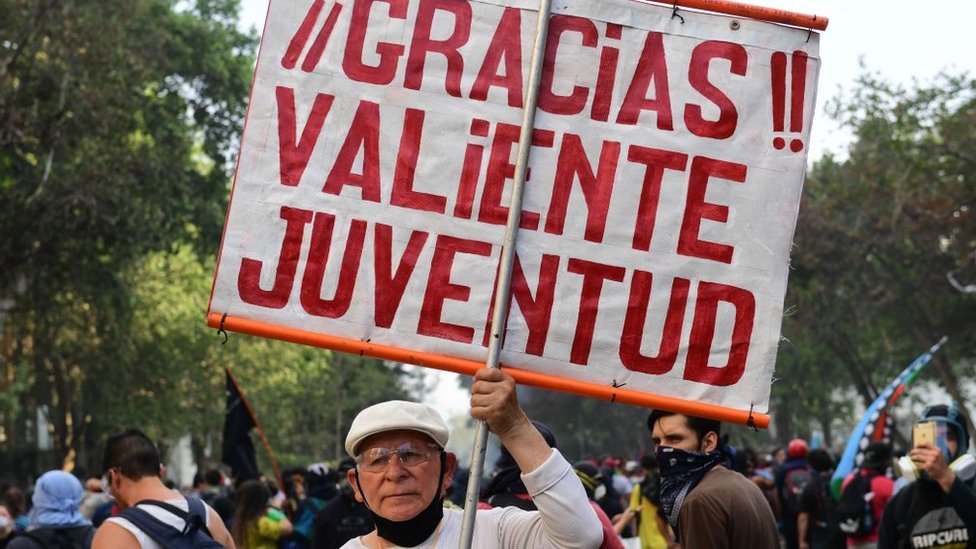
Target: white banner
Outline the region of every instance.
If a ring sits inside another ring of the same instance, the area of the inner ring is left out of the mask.
[[[804,176],[819,65],[817,33],[752,20],[673,9],[627,0],[561,0],[553,4],[512,286],[513,300],[500,361],[508,367],[743,410],[766,411],[778,343],[789,258]],[[467,360],[486,361],[488,325],[517,149],[522,105],[537,16],[534,0],[272,0],[262,43],[212,295],[210,313]]]

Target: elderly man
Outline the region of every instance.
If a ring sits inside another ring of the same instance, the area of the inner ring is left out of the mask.
[[[759,488],[752,481],[728,468],[730,457],[723,447],[720,437],[721,422],[659,410],[655,410],[649,415],[647,424],[656,447],[661,479],[660,498],[662,508],[679,538],[681,547],[691,549],[705,548],[714,549],[780,549],[772,510]]]
[[[425,405],[402,401],[389,401],[366,408],[353,420],[344,447],[356,459],[356,468],[346,472],[358,500],[366,504],[377,528],[368,534],[350,540],[342,547],[352,549],[375,549],[395,547],[457,547],[461,533],[462,512],[455,510],[444,510],[443,501],[457,463],[456,455],[444,451],[449,435],[448,427],[436,411]],[[479,511],[474,526],[473,547],[484,549],[518,547],[595,548],[602,542],[601,525],[589,503],[583,487],[570,465],[556,449],[551,449],[518,405],[513,378],[499,370],[482,367],[475,375],[471,399],[471,414],[475,419],[484,420],[512,455],[523,472],[522,478],[538,509],[532,512],[510,507]]]

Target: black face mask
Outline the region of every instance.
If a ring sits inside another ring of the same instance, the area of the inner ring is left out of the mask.
[[[414,547],[420,544],[432,535],[443,517],[443,500],[440,493],[440,488],[443,482],[446,462],[446,453],[442,451],[440,455],[440,473],[438,479],[438,489],[429,505],[415,517],[402,521],[393,521],[382,517],[373,511],[366,500],[359,479],[358,470],[356,476],[356,483],[376,527],[379,537],[403,547]]]

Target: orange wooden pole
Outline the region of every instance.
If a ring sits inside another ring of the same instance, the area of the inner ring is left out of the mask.
[[[206,323],[211,327],[349,353],[362,354],[383,359],[429,367],[471,376],[485,364],[480,362],[388,346],[307,331],[210,312]],[[727,422],[753,426],[757,428],[767,428],[770,420],[769,415],[682,399],[645,393],[620,387],[611,387],[503,366],[502,370],[513,377],[517,383],[595,398],[656,409],[660,409]]]
[[[688,8],[719,13],[804,28],[823,31],[828,27],[829,19],[822,16],[805,14],[726,0],[678,0],[674,1],[654,0],[648,0],[643,3],[651,2],[679,8],[683,7]]]

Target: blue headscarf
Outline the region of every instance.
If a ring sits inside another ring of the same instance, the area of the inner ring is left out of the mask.
[[[71,474],[55,469],[44,474],[37,480],[32,499],[33,507],[30,513],[32,527],[37,528],[67,528],[90,525],[91,523],[78,512],[83,490],[80,481]]]

